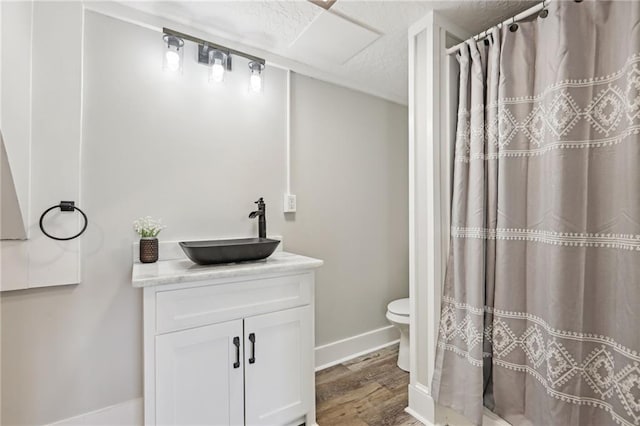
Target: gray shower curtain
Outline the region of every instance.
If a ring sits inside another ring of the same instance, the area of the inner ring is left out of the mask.
[[[555,2],[549,4],[549,16],[520,22],[518,31],[494,30],[487,42],[468,41],[460,53],[460,90],[455,154],[450,253],[444,290],[432,392],[434,399],[481,424],[484,405],[514,425],[640,425],[640,1]]]

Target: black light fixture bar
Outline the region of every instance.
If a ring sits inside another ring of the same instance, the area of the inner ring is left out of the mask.
[[[228,55],[232,55],[241,56],[251,61],[260,63],[264,65],[266,63],[265,59],[260,58],[243,52],[225,47],[190,35],[166,28],[163,28],[163,33],[166,34],[175,36],[180,38],[184,40],[188,40],[203,46],[224,52]]]

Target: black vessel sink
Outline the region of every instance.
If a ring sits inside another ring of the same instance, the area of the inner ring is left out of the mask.
[[[266,238],[246,238],[244,239],[212,240],[208,241],[187,241],[179,243],[181,247],[189,259],[200,265],[204,265],[228,263],[260,260],[270,256],[276,249],[280,241]]]

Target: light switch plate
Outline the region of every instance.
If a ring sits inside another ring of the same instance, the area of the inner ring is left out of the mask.
[[[283,209],[284,213],[291,213],[296,212],[297,203],[296,200],[296,195],[290,194],[285,194],[284,197],[284,202]]]

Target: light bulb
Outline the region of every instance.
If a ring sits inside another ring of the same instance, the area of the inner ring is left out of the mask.
[[[215,59],[213,66],[212,64],[211,73],[211,79],[216,82],[220,82],[223,81],[224,75],[224,68],[220,59]]]
[[[163,34],[163,41],[165,45],[163,60],[163,69],[172,72],[182,72],[183,50],[184,42],[181,38],[168,34]]]
[[[250,78],[250,85],[251,89],[255,92],[257,92],[261,91],[262,85],[262,79],[260,75],[258,74],[252,74]]]
[[[166,56],[166,60],[167,68],[172,71],[175,71],[179,69],[180,63],[180,57],[178,53],[174,51],[170,50],[168,50],[165,55]]]
[[[262,72],[264,68],[264,64],[256,61],[252,61],[248,64],[250,71],[249,90],[253,92],[261,92],[263,89],[263,84],[264,84]]]

